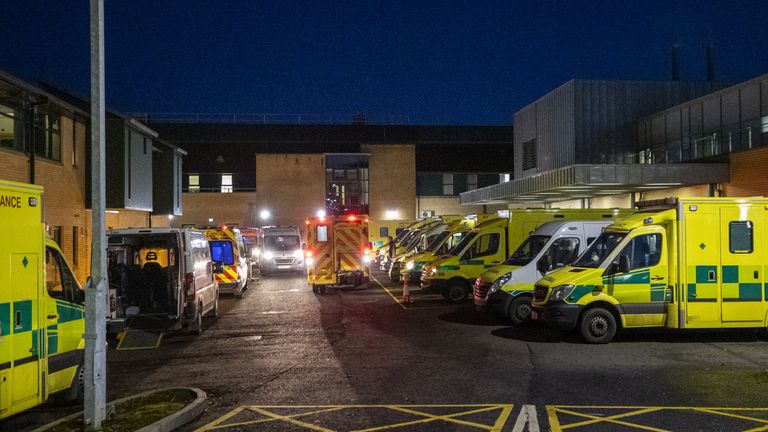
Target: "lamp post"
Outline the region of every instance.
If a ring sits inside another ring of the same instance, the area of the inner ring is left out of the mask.
[[[105,205],[105,165],[103,156],[105,149],[104,67],[104,27],[103,0],[90,0],[90,40],[91,62],[91,144],[92,238],[91,276],[86,287],[85,369],[84,378],[85,401],[84,408],[84,422],[87,430],[101,431],[102,423],[106,417],[106,292],[108,286],[106,264]]]

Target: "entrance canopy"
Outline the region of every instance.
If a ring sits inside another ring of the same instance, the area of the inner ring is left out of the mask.
[[[692,163],[690,164],[617,164],[573,165],[518,179],[466,192],[460,195],[461,204],[497,204],[520,203],[553,202],[636,192],[640,192],[704,184],[725,183],[729,181],[729,165],[725,163]]]

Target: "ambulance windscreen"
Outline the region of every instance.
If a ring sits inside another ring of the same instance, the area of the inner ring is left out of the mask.
[[[220,262],[225,265],[230,265],[234,264],[234,257],[232,243],[229,241],[217,241],[209,241],[211,252],[211,260],[215,262]]]
[[[283,236],[271,236],[265,237],[264,242],[265,250],[276,251],[292,251],[297,250],[301,248],[301,244],[299,236],[291,235],[287,235]]]

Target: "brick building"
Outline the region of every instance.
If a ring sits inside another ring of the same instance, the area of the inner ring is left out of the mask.
[[[375,125],[371,124],[262,124],[194,119],[190,121],[173,120],[153,121],[151,116],[146,122],[167,141],[188,151],[184,168],[184,217],[174,219],[174,224],[238,223],[242,225],[260,225],[275,223],[298,225],[322,208],[330,214],[350,211],[369,214],[373,219],[411,219],[424,214],[453,214],[496,210],[497,206],[460,206],[458,196],[461,192],[497,183],[511,174],[512,127]],[[271,219],[263,220],[258,216],[265,209],[270,211]]]

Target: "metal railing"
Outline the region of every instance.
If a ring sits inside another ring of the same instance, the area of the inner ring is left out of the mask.
[[[146,124],[151,122],[166,123],[209,124],[283,124],[306,125],[360,124],[383,125],[406,125],[411,123],[408,115],[391,115],[388,119],[372,118],[362,115],[336,115],[300,114],[250,113],[145,113],[129,113],[135,119]]]

